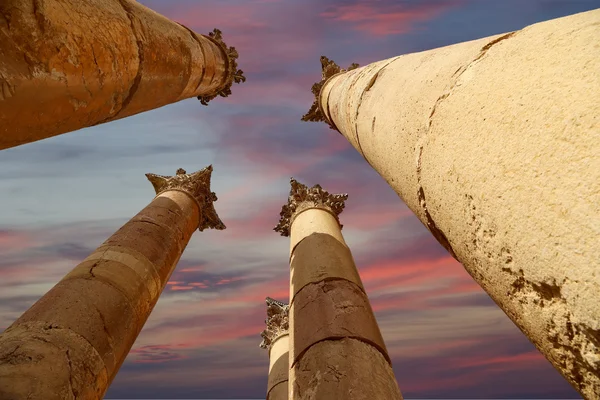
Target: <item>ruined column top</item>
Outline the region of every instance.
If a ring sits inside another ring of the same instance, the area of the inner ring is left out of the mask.
[[[224,56],[228,61],[225,83],[223,87],[219,88],[215,93],[205,95],[197,97],[203,105],[208,105],[208,102],[218,96],[227,97],[231,94],[231,88],[234,82],[239,83],[246,81],[246,77],[243,76],[243,71],[237,68],[237,59],[239,56],[238,51],[233,47],[229,47],[223,42],[222,33],[219,29],[215,29],[207,35],[202,35],[217,45],[222,51]],[[184,27],[189,30],[185,25]]]
[[[311,91],[315,97],[315,99],[307,114],[306,114],[300,119],[303,121],[308,121],[317,122],[322,121],[328,124],[332,130],[337,130],[334,124],[325,117],[320,104],[320,93],[327,80],[335,75],[355,69],[360,66],[356,63],[352,63],[347,69],[343,69],[340,67],[333,61],[324,56],[320,56],[320,60],[322,68],[322,80],[312,85]]]
[[[268,297],[266,298],[267,310],[267,318],[265,322],[267,326],[265,330],[261,333],[262,341],[259,346],[262,348],[270,350],[273,343],[280,337],[288,333],[289,327],[289,305],[288,305]]]
[[[291,187],[288,199],[288,203],[283,206],[280,215],[280,220],[274,231],[278,232],[285,237],[289,236],[292,224],[296,216],[305,210],[313,208],[321,209],[328,212],[334,216],[341,229],[343,226],[339,221],[339,215],[344,209],[348,194],[331,194],[323,189],[317,184],[310,188],[292,178],[290,179]]]
[[[177,191],[185,193],[192,198],[198,207],[200,215],[200,220],[198,228],[201,231],[208,228],[222,230],[226,228],[220,219],[215,209],[213,204],[217,199],[215,193],[210,191],[210,181],[213,168],[210,164],[209,166],[193,173],[189,174],[182,168],[177,169],[175,176],[165,176],[148,173],[146,175],[154,187],[157,196],[168,191]]]

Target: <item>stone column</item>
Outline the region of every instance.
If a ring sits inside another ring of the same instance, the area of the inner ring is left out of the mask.
[[[267,310],[266,328],[261,334],[263,339],[259,347],[269,350],[269,359],[270,359],[267,391],[266,400],[288,400],[289,353],[289,317],[288,319],[289,306],[268,297],[266,298]]]
[[[77,266],[7,329],[0,336],[0,398],[13,400],[30,399],[48,400],[71,399],[101,399],[120,367],[148,317],[195,229],[225,229],[213,206],[216,196],[210,192],[210,178],[212,170],[211,166],[190,175],[181,169],[172,177],[147,174],[157,193],[155,199],[107,240],[95,251]]]
[[[125,117],[192,97],[198,97],[204,105],[218,95],[227,96],[233,83],[245,80],[236,63],[237,51],[223,42],[220,31],[216,29],[208,35],[200,35],[132,0],[1,0],[0,5],[0,150]]]
[[[600,229],[600,104],[600,9],[529,26],[519,31],[381,61],[345,72],[323,56],[323,80],[312,87],[318,99],[304,120],[323,120],[342,134],[399,195],[448,252],[453,255],[535,345],[585,398],[597,398],[600,391],[600,260],[598,256]]]
[[[402,399],[385,345],[350,251],[342,236],[339,215],[345,206],[346,194],[330,194],[317,185],[310,188],[292,179],[288,202],[281,211],[281,219],[275,230],[283,236],[290,236],[290,400],[305,400]]]

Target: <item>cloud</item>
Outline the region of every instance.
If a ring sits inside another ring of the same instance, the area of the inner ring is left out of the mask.
[[[349,4],[345,3],[333,5],[320,15],[326,19],[349,25],[351,28],[369,35],[381,37],[406,33],[414,29],[414,26],[418,23],[434,19],[447,10],[455,7],[461,3],[457,1],[438,1],[440,0],[413,2],[374,1],[363,0]]]

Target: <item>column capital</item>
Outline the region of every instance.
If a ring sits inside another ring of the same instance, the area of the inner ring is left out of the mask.
[[[272,343],[279,337],[288,333],[289,327],[289,305],[288,305],[268,297],[266,298],[267,310],[267,318],[265,321],[267,328],[261,333],[262,341],[259,346],[262,348],[270,350]]]
[[[333,61],[324,56],[320,56],[320,60],[322,68],[322,80],[312,85],[311,91],[315,97],[315,99],[310,109],[301,119],[303,121],[310,121],[317,122],[322,121],[328,124],[331,129],[337,130],[335,126],[325,117],[320,105],[320,93],[327,80],[335,75],[358,68],[360,66],[356,63],[352,63],[347,69],[342,69]]]
[[[213,204],[217,199],[215,193],[210,191],[210,181],[213,168],[211,164],[209,166],[193,173],[189,174],[182,168],[177,169],[175,176],[165,176],[147,173],[146,176],[153,186],[157,196],[168,191],[179,191],[184,193],[191,197],[196,203],[199,209],[200,215],[200,220],[198,228],[201,231],[208,228],[222,230],[226,228],[220,219],[215,209]]]
[[[282,236],[289,236],[292,223],[295,217],[301,212],[311,208],[316,208],[324,210],[332,214],[342,229],[343,225],[339,221],[339,215],[344,209],[348,194],[331,194],[323,189],[317,184],[310,188],[292,178],[290,181],[291,186],[288,203],[283,206],[280,214],[281,218],[278,224],[274,229],[276,232],[280,232]]]
[[[231,94],[231,88],[234,82],[239,83],[246,81],[246,77],[243,76],[243,71],[237,68],[237,59],[239,55],[235,47],[228,47],[224,42],[222,38],[222,33],[219,29],[215,29],[207,35],[202,35],[220,47],[228,62],[225,84],[224,86],[214,93],[197,97],[203,105],[208,105],[208,102],[218,96],[227,97]]]

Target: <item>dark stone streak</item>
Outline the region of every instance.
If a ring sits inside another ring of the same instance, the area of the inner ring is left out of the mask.
[[[450,254],[453,258],[457,259],[456,255],[450,243],[444,233],[438,228],[433,219],[426,206],[426,203],[424,191],[422,187],[420,187],[418,193],[418,199],[425,213],[425,216],[427,220],[427,226],[430,231],[436,239]]]

